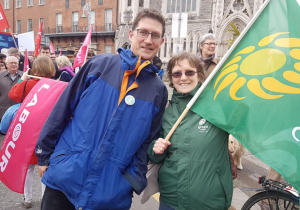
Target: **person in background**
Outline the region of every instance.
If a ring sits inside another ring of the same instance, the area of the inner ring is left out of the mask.
[[[183,52],[172,57],[168,63],[167,70],[167,75],[170,82],[170,87],[174,87],[172,98],[169,105],[164,112],[161,132],[160,137],[152,142],[148,150],[148,154],[149,158],[152,163],[163,163],[158,174],[158,179],[160,195],[160,203],[159,210],[185,210],[190,209],[213,210],[228,210],[231,204],[233,189],[233,184],[231,166],[228,148],[228,140],[229,134],[215,126],[194,112],[189,111],[181,122],[168,142],[164,139],[182,113],[205,79],[203,67],[198,56],[187,52]]]
[[[5,65],[5,61],[7,56],[4,54],[0,53],[0,63],[4,63]]]
[[[6,69],[6,67],[4,63],[0,63],[0,72],[3,71],[7,70]]]
[[[60,56],[56,58],[56,62],[59,70],[60,72],[60,78],[59,76],[58,80],[68,82],[72,81],[71,80],[75,75],[75,74],[72,68],[72,65],[68,57],[64,56]]]
[[[203,64],[206,77],[209,75],[218,63],[219,61],[220,60],[215,57],[215,51],[217,44],[215,35],[211,33],[210,33],[203,35],[200,40],[200,58]]]
[[[45,55],[49,57],[50,57],[51,53],[50,55],[50,50],[49,46],[43,45],[40,47],[40,54],[38,55]],[[55,67],[56,71],[56,74],[52,77],[50,78],[53,79],[58,79],[60,76],[60,72],[58,68],[57,64],[54,59],[53,63]]]
[[[19,61],[18,67],[19,71],[23,71],[24,67],[24,64],[25,56],[23,56],[17,48],[14,48],[12,47],[8,49],[8,55],[11,56],[15,56]],[[28,58],[29,68],[33,67],[32,66],[32,64]]]
[[[31,90],[40,80],[35,78],[32,79],[27,76],[27,72],[24,72],[21,78],[17,84],[15,84],[9,92],[8,95],[11,100],[17,103],[21,103]],[[32,68],[30,70],[30,74],[35,76],[49,78],[55,74],[55,68],[51,59],[47,56],[42,55],[37,58],[34,63]],[[33,152],[29,165],[25,181],[24,192],[24,200],[21,204],[27,209],[32,207],[32,188],[34,173],[34,169],[38,162],[37,155]],[[42,196],[46,185],[42,184]]]
[[[56,56],[55,53],[50,53],[50,57],[52,61],[55,61],[56,60]]]
[[[21,77],[23,73],[23,72],[18,70],[18,62],[19,62],[17,58],[13,56],[9,56],[6,58],[6,62],[7,70],[3,71],[0,72],[0,119],[1,121],[3,115],[8,108],[13,105],[17,103],[13,101],[8,97],[8,93],[12,87],[16,84]]]
[[[35,59],[34,56],[28,56],[29,61],[33,64]]]

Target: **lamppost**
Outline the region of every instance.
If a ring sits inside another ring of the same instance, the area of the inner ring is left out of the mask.
[[[88,30],[90,29],[91,25],[91,1],[90,1],[86,4],[85,4],[82,10],[83,10],[83,14],[82,14],[81,18],[86,18],[85,12],[87,14],[88,20]]]

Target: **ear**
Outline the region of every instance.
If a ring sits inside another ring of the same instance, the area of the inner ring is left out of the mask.
[[[164,37],[163,37],[161,41],[160,46],[161,47],[165,40]]]
[[[134,33],[132,29],[130,29],[129,32],[129,40],[132,41],[133,33]]]

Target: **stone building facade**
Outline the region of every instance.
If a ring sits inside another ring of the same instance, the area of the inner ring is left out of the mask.
[[[222,57],[229,48],[228,40],[232,39],[232,33],[227,30],[231,28],[230,23],[234,23],[241,32],[263,3],[265,0],[163,0],[123,0],[119,2],[119,27],[117,28],[115,40],[115,49],[123,46],[130,45],[128,37],[128,32],[131,27],[132,20],[141,8],[152,8],[157,9],[164,15],[166,22],[165,42],[162,46],[158,54],[158,55],[165,64],[169,60],[173,52],[173,46],[178,43],[177,38],[172,38],[172,12],[178,12],[180,7],[180,2],[182,3],[181,12],[188,12],[187,34],[187,38],[181,38],[180,42],[184,50],[199,54],[199,39],[211,29],[217,38],[218,46],[216,52],[218,57]]]

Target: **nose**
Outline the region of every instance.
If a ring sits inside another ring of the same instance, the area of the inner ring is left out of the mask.
[[[153,35],[149,34],[147,37],[147,38],[144,39],[144,42],[148,43],[152,43],[152,37],[151,36]]]
[[[187,79],[187,75],[186,77],[185,72],[183,72],[181,78],[181,80],[186,80]]]

